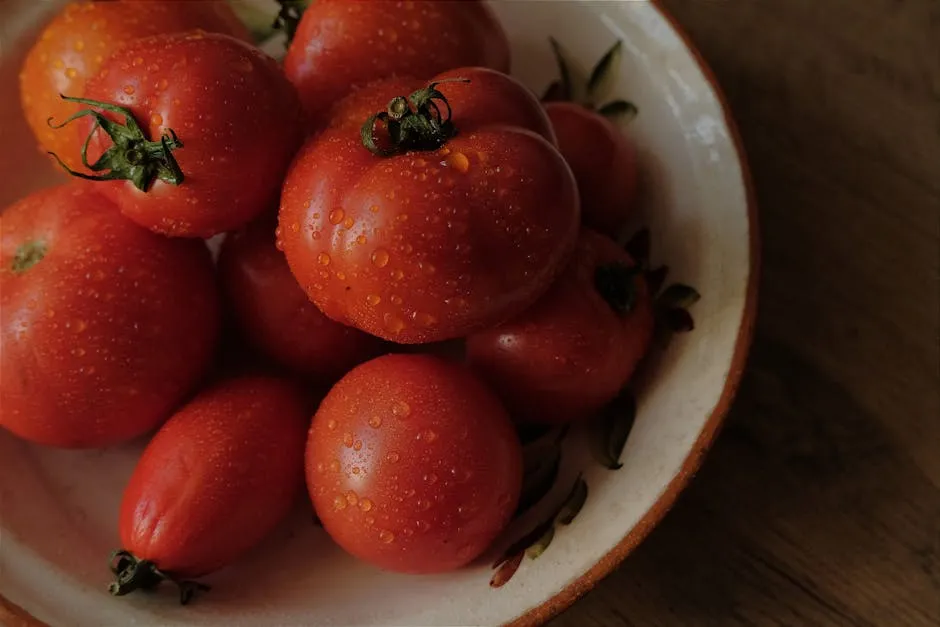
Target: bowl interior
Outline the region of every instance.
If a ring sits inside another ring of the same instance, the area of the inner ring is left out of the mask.
[[[206,579],[215,589],[201,601],[181,609],[169,593],[114,600],[107,594],[107,556],[117,543],[117,511],[121,492],[144,442],[104,451],[80,452],[41,449],[0,432],[0,592],[45,623],[79,625],[477,625],[509,622],[545,602],[580,577],[616,546],[661,499],[673,499],[666,486],[679,474],[714,410],[732,373],[732,360],[745,314],[751,265],[747,200],[739,156],[716,94],[685,44],[652,2],[514,2],[494,4],[511,38],[514,51],[514,74],[539,93],[557,75],[547,39],[555,35],[582,69],[590,67],[619,37],[626,45],[611,95],[635,102],[640,114],[625,129],[640,147],[644,186],[642,210],[635,223],[651,227],[653,260],[670,265],[670,280],[693,284],[703,295],[693,309],[696,331],[680,337],[652,363],[641,384],[637,417],[618,471],[607,471],[589,460],[577,435],[569,440],[554,497],[568,489],[572,477],[581,471],[591,490],[585,507],[571,526],[562,528],[539,560],[526,560],[511,581],[498,590],[489,587],[491,557],[455,574],[427,578],[383,573],[342,554],[314,524],[308,504],[299,504],[295,516],[246,559]],[[7,0],[0,7],[0,85],[9,95],[0,102],[0,126],[7,149],[0,154],[0,207],[60,177],[44,155],[38,154],[18,108],[16,72],[41,22],[60,3]],[[537,521],[538,510],[517,523],[506,539]]]

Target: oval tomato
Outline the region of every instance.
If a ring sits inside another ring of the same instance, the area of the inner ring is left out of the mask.
[[[0,218],[0,344],[0,372],[0,424],[17,435],[34,442],[61,447],[103,447],[136,437],[159,425],[191,390],[210,365],[219,327],[219,303],[210,255],[202,242],[164,239],[124,219],[111,202],[83,185],[66,185],[35,193],[5,210]]]
[[[61,100],[60,94],[82,96],[87,79],[95,75],[106,59],[125,44],[135,39],[163,33],[183,32],[199,28],[213,32],[221,32],[249,40],[249,34],[226,3],[219,1],[181,2],[174,0],[147,2],[71,2],[46,26],[26,58],[20,74],[20,96],[26,118],[43,151],[56,152],[71,168],[82,168],[73,135],[54,131],[47,122],[51,118],[61,122],[80,109],[79,105]]]
[[[579,216],[576,186],[568,166],[553,145],[554,136],[538,101],[524,87],[508,76],[481,67],[449,71],[433,80],[441,96],[428,103],[429,90],[422,90],[422,110],[432,116],[453,109],[453,119],[432,121],[443,129],[457,132],[456,136],[419,144],[426,149],[379,157],[363,146],[363,134],[376,150],[383,150],[382,130],[377,124],[374,135],[363,123],[395,97],[422,87],[416,80],[394,79],[369,86],[343,101],[330,129],[306,144],[292,166],[283,188],[279,218],[282,245],[293,273],[312,301],[330,318],[399,343],[426,343],[462,336],[524,310],[546,290],[569,255],[577,236]],[[457,77],[469,79],[471,83],[445,82]]]
[[[306,452],[307,486],[324,528],[341,547],[363,560],[389,570],[413,573],[432,573],[452,570],[471,562],[487,548],[512,517],[522,487],[522,449],[505,410],[491,392],[460,366],[425,355],[387,355],[357,367],[339,382],[322,402],[311,427]]]
[[[571,167],[577,181],[581,203],[582,220],[585,225],[611,237],[620,236],[636,204],[638,184],[637,150],[624,132],[603,116],[579,104],[567,102],[552,102],[545,105],[545,109],[552,122],[561,152]]]
[[[184,603],[194,589],[181,578],[199,577],[221,568],[258,543],[289,513],[303,486],[304,437],[310,420],[305,398],[289,383],[268,377],[240,377],[205,390],[170,419],[147,446],[124,493],[120,509],[120,534],[123,548],[111,562],[117,580],[111,587],[112,594],[121,595],[157,584],[165,578],[181,585]]]
[[[359,86],[391,76],[431,76],[454,67],[483,66],[508,72],[510,63],[509,43],[501,27],[486,5],[476,0],[456,2],[437,2],[422,0],[411,2],[362,2],[347,0],[319,0],[306,9],[284,61],[284,71],[297,88],[311,121],[318,127],[324,123],[333,104]]]
[[[89,131],[93,134],[87,157],[93,165],[101,157],[99,177],[126,179],[101,182],[102,190],[115,200],[125,215],[147,228],[167,235],[207,237],[242,226],[276,202],[285,172],[300,142],[300,111],[295,92],[273,60],[247,44],[225,35],[198,32],[186,34],[164,35],[134,41],[122,48],[122,53],[105,62],[100,72],[86,83],[85,98],[94,103],[80,132],[74,136],[76,154]],[[93,122],[113,125],[113,129],[92,128]]]
[[[550,291],[533,307],[509,323],[471,335],[467,341],[468,360],[472,367],[498,394],[517,419],[528,422],[560,423],[588,417],[612,400],[629,380],[648,349],[653,331],[653,313],[645,281],[632,259],[614,241],[586,229],[581,236],[572,262]]]
[[[242,328],[251,343],[276,362],[320,382],[331,384],[356,365],[379,354],[385,344],[379,339],[328,319],[309,300],[292,275],[282,252],[276,250],[274,220],[265,219],[254,223],[245,229],[226,238],[219,259],[219,269],[226,292]]]

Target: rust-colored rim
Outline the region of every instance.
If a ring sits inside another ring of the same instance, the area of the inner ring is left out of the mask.
[[[705,456],[718,434],[740,384],[753,337],[757,308],[760,261],[760,245],[758,215],[754,190],[743,144],[739,131],[731,115],[727,100],[711,69],[689,36],[676,20],[661,4],[662,0],[650,0],[656,9],[671,26],[683,42],[711,87],[721,107],[725,123],[730,132],[740,165],[746,195],[749,237],[749,267],[744,309],[730,368],[721,396],[677,475],[671,480],[660,497],[628,534],[590,569],[551,598],[510,622],[508,627],[525,627],[543,624],[573,604],[616,568],[649,534],[668,512],[701,465]],[[49,627],[33,617],[25,610],[7,600],[0,593],[0,624],[9,627]]]
[[[753,186],[740,133],[731,115],[727,100],[711,69],[688,35],[675,19],[662,5],[662,0],[650,0],[655,8],[671,26],[682,40],[713,90],[720,105],[738,156],[746,195],[749,236],[749,266],[744,309],[729,372],[720,397],[680,470],[667,486],[664,492],[637,524],[621,541],[586,572],[548,600],[526,612],[509,623],[507,627],[525,627],[543,624],[573,604],[616,568],[649,534],[668,512],[701,465],[707,452],[718,434],[740,384],[753,337],[757,308],[760,261],[760,243],[757,207]]]

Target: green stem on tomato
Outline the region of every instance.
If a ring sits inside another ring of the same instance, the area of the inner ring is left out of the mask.
[[[64,100],[90,106],[96,109],[84,109],[74,114],[60,124],[53,124],[51,117],[46,121],[52,129],[60,129],[77,119],[90,116],[96,121],[84,142],[81,151],[82,164],[93,172],[104,172],[104,174],[91,175],[73,170],[62,161],[57,154],[50,152],[62,168],[72,176],[92,181],[121,180],[131,181],[140,190],[146,192],[157,178],[171,185],[180,185],[184,179],[184,175],[173,154],[174,150],[182,148],[183,144],[171,128],[157,141],[149,141],[130,110],[114,104],[81,98],[76,98],[59,95]],[[88,163],[87,152],[90,142],[100,127],[112,141],[112,146],[108,148],[94,164]],[[118,114],[124,117],[123,123],[113,121],[103,115],[98,109]]]
[[[178,587],[180,594],[180,604],[185,605],[190,602],[197,591],[207,591],[211,588],[207,585],[193,581],[179,580],[161,571],[153,561],[138,558],[126,550],[118,550],[113,553],[110,560],[110,568],[115,577],[115,581],[109,584],[109,592],[115,596],[122,596],[138,590],[149,590],[154,588],[164,581],[171,582]]]

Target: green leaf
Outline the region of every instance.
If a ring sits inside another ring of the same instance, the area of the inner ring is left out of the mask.
[[[617,470],[623,466],[619,461],[630,432],[635,421],[636,411],[636,403],[633,394],[628,390],[623,390],[604,410],[592,425],[592,442],[591,451],[596,460],[605,467],[611,470]]]
[[[542,535],[531,545],[526,549],[525,554],[531,559],[536,559],[542,555],[552,542],[555,534],[555,526],[553,525],[548,527]]]
[[[523,485],[519,502],[513,518],[517,517],[542,500],[551,490],[554,485],[558,475],[561,459],[561,447],[554,443],[547,447],[539,447],[531,454],[527,448],[525,452],[526,460],[526,468],[523,480]],[[530,459],[533,455],[537,455],[537,459]]]
[[[572,77],[571,69],[564,52],[558,41],[551,36],[549,39],[552,50],[559,72],[559,88],[557,88],[557,94],[555,99],[566,101],[571,100],[573,92]]]
[[[657,307],[666,310],[679,308],[684,309],[694,304],[700,300],[701,296],[695,289],[690,286],[679,283],[675,283],[666,288],[663,292],[657,299],[656,303]]]
[[[235,14],[239,19],[249,30],[256,44],[260,44],[271,38],[277,31],[274,26],[274,17],[271,11],[267,11],[259,7],[255,0],[230,0],[229,4]]]
[[[607,89],[611,82],[615,69],[616,64],[619,60],[622,52],[622,41],[617,41],[603,56],[598,62],[593,69],[587,84],[587,94],[588,98],[591,102],[595,102],[601,92]]]
[[[625,123],[634,119],[638,114],[638,108],[631,102],[624,100],[614,100],[602,106],[598,110],[599,114],[618,123]]]
[[[570,525],[583,507],[586,501],[588,494],[588,487],[583,478],[579,476],[567,498],[566,498],[554,520],[559,524],[564,525]]]

